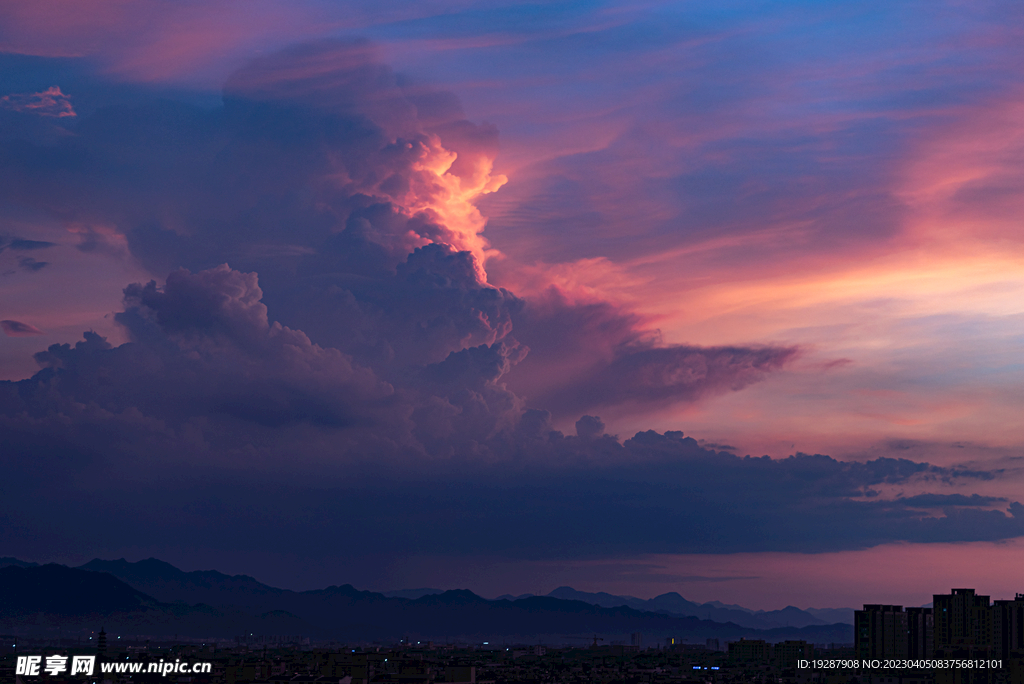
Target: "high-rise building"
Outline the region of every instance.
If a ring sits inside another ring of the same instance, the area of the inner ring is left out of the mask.
[[[992,608],[993,644],[999,657],[1008,660],[1014,651],[1024,651],[1024,594],[1016,593],[1014,600],[996,600]]]
[[[638,649],[642,648],[642,642],[643,640],[642,633],[637,632],[631,634],[631,646],[635,647]]]
[[[798,660],[813,658],[814,645],[802,640],[786,640],[786,641],[775,643],[773,649],[773,658],[777,667],[784,668],[796,668]]]
[[[859,658],[868,659],[895,658],[906,658],[908,654],[908,615],[900,605],[865,604],[863,610],[855,611],[855,649]]]
[[[953,588],[950,594],[933,595],[934,631],[934,649],[956,646],[981,646],[993,644],[993,622],[989,596],[976,595],[974,589],[964,588]]]
[[[769,656],[769,645],[763,640],[750,640],[742,638],[738,641],[728,643],[728,654],[730,657],[740,661],[767,661]]]
[[[934,617],[932,608],[920,607],[921,608],[909,607],[905,609],[907,614],[907,657],[913,659],[921,659],[932,658],[934,653]]]

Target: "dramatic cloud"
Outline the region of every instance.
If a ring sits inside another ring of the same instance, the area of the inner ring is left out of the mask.
[[[139,415],[155,419],[172,428],[180,428],[191,419],[206,418],[228,440],[235,421],[255,426],[276,427],[302,423],[333,427],[372,423],[381,403],[386,402],[394,390],[337,350],[317,347],[302,333],[268,322],[256,279],[221,267],[193,275],[184,270],[172,273],[161,291],[152,283],[126,288],[126,310],[116,316],[131,335],[132,342],[114,348],[93,332],[75,345],[54,345],[36,355],[37,362],[46,369],[22,387],[32,387],[22,407],[34,416],[80,412],[80,407],[93,407],[114,416]]]
[[[542,416],[526,413],[516,427],[479,440],[473,459],[458,457],[426,463],[386,457],[387,443],[357,439],[353,416],[367,415],[365,410],[326,420],[285,392],[267,398],[265,386],[258,402],[229,405],[224,413],[174,426],[129,410],[117,415],[87,405],[67,406],[63,421],[43,420],[37,412],[1,422],[13,457],[5,490],[12,543],[32,545],[20,531],[28,521],[70,552],[106,544],[102,529],[144,540],[149,553],[199,544],[240,553],[262,538],[263,552],[282,557],[298,547],[311,562],[331,562],[338,552],[316,540],[344,538],[346,578],[370,582],[375,567],[411,555],[482,556],[511,559],[586,559],[645,554],[793,551],[808,552],[862,548],[892,541],[926,542],[995,540],[1024,535],[1024,506],[992,498],[937,494],[903,498],[879,497],[878,488],[924,486],[941,491],[950,483],[964,485],[990,480],[994,473],[965,471],[891,459],[846,464],[825,456],[799,455],[785,459],[751,458],[707,450],[680,433],[641,433],[623,442],[583,426],[578,437],[552,432]],[[45,388],[20,387],[19,395],[51,393],[63,376],[59,372]],[[232,433],[218,434],[210,422],[236,420]],[[372,459],[353,462],[345,450],[372,451]],[[205,393],[195,398],[200,406],[209,402]],[[107,352],[95,342],[90,354]],[[104,506],[84,505],[100,497]]]
[[[708,394],[740,388],[781,367],[793,351],[779,348],[698,349],[659,345],[639,318],[608,304],[525,304],[508,291],[486,285],[485,261],[495,253],[481,237],[485,222],[471,200],[499,188],[505,179],[490,173],[498,142],[495,128],[466,121],[454,96],[407,82],[376,60],[375,48],[364,42],[327,41],[296,47],[256,60],[227,79],[222,110],[211,111],[163,102],[101,110],[80,121],[74,136],[48,151],[52,172],[25,188],[24,175],[38,164],[38,150],[10,144],[7,200],[60,215],[80,241],[78,250],[134,256],[159,276],[181,266],[197,272],[226,261],[242,272],[258,271],[271,319],[307,334],[317,345],[342,350],[389,381],[465,349],[500,343],[537,369],[523,371],[522,396],[533,405],[573,419],[589,407],[695,400]],[[558,339],[550,331],[600,317],[610,319]]]
[[[127,341],[118,345],[94,331],[34,355],[42,370],[24,381],[0,383],[0,429],[4,438],[3,512],[18,548],[38,548],[38,538],[76,550],[117,545],[109,535],[148,540],[148,548],[261,549],[280,558],[295,550],[345,560],[352,573],[368,573],[381,558],[420,553],[527,558],[593,558],[644,553],[831,550],[867,547],[889,541],[994,541],[1024,534],[1022,506],[1008,498],[966,495],[958,489],[989,482],[997,473],[889,458],[845,463],[829,457],[751,458],[706,448],[680,432],[644,430],[627,439],[607,434],[601,411],[647,412],[739,391],[782,369],[801,351],[790,344],[666,344],[650,318],[599,296],[577,297],[555,282],[521,296],[490,281],[487,267],[502,257],[483,237],[485,220],[474,204],[506,183],[493,169],[498,130],[468,121],[455,97],[394,74],[365,42],[323,41],[266,54],[232,74],[216,107],[148,97],[82,114],[65,135],[28,128],[0,141],[0,201],[18,211],[50,218],[79,241],[73,253],[141,263],[155,279],[127,285],[115,319]],[[734,201],[723,185],[708,203],[686,215],[712,214]],[[42,241],[6,238],[0,248],[18,252],[50,246]],[[23,334],[30,326],[6,320],[6,334]],[[21,268],[38,271],[47,263],[22,256]],[[575,436],[555,429],[575,423]],[[693,198],[712,195],[692,186]]]
[[[679,432],[642,432],[624,441],[606,434],[600,417],[582,416],[572,437],[552,429],[548,412],[528,408],[499,381],[525,354],[510,337],[449,352],[441,361],[394,364],[386,354],[378,367],[388,380],[339,349],[316,345],[303,333],[270,321],[256,277],[221,266],[197,273],[174,271],[163,286],[135,284],[125,289],[125,309],[116,316],[132,340],[115,348],[93,332],[75,345],[55,344],[35,357],[44,370],[28,380],[0,385],[0,417],[8,458],[7,514],[18,530],[31,518],[71,545],[103,543],[91,530],[115,529],[133,536],[145,533],[171,549],[202,528],[205,542],[223,549],[244,546],[259,532],[307,546],[323,534],[346,534],[362,549],[346,558],[356,576],[397,553],[485,554],[511,558],[591,558],[634,554],[757,551],[819,551],[865,547],[892,541],[970,541],[1003,539],[1024,534],[1024,506],[998,497],[966,496],[941,490],[994,478],[996,473],[891,459],[846,463],[821,455],[779,459],[743,457],[707,449]],[[467,254],[433,244],[415,251],[389,278],[400,284],[407,271],[423,273],[417,284],[446,288],[460,281],[467,292],[494,290],[478,284]],[[902,498],[882,492],[909,485],[934,492]],[[103,492],[114,504],[78,508]]]

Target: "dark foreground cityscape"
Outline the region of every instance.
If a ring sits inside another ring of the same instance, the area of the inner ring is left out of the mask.
[[[948,594],[935,594],[931,607],[867,604],[854,615],[854,644],[816,644],[801,640],[740,639],[732,642],[709,637],[700,643],[669,637],[648,643],[640,632],[610,643],[595,634],[589,643],[557,646],[516,642],[444,643],[401,639],[394,643],[357,643],[319,642],[303,635],[241,635],[231,639],[170,639],[139,635],[117,635],[104,630],[55,638],[0,635],[3,641],[0,680],[17,684],[79,682],[122,684],[139,681],[162,681],[192,684],[316,683],[320,684],[421,683],[622,683],[681,684],[723,682],[768,682],[838,684],[951,684],[1024,682],[1024,594],[995,602],[969,588],[955,588]]]

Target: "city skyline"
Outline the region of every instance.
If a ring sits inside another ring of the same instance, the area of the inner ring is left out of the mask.
[[[1022,7],[1009,1],[783,3],[557,2],[301,2],[45,2],[9,2],[0,9],[0,489],[0,556],[77,565],[95,558],[159,558],[187,570],[215,569],[298,590],[343,583],[375,589],[466,588],[483,595],[543,593],[559,586],[647,598],[668,592],[759,609],[926,604],[934,587],[979,587],[991,596],[1015,596],[1024,550],[1021,413],[1024,408],[1024,184]]]

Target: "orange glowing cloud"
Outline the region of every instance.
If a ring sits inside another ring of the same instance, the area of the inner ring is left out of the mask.
[[[233,75],[225,86],[226,97],[269,102],[300,102],[313,110],[365,117],[381,128],[396,153],[412,159],[408,174],[367,178],[373,188],[367,188],[410,217],[421,216],[440,228],[440,235],[422,235],[411,232],[405,236],[409,249],[440,241],[457,250],[473,253],[480,282],[487,282],[485,267],[487,259],[498,254],[482,236],[487,221],[475,205],[476,198],[497,191],[508,179],[492,172],[497,149],[497,131],[487,126],[477,126],[462,118],[457,102],[430,112],[429,99],[444,99],[444,95],[424,88],[405,88],[387,66],[377,60],[379,49],[365,41],[323,41],[292,48],[279,54],[256,60]],[[334,161],[336,171],[325,182],[343,187],[352,182],[341,158]]]
[[[493,159],[482,155],[471,161],[472,170],[462,177],[448,172],[459,155],[444,148],[437,135],[431,135],[421,160],[414,165],[413,183],[401,204],[411,215],[425,210],[436,216],[447,229],[451,246],[460,251],[469,251],[474,255],[482,282],[487,282],[484,267],[488,258],[498,254],[497,250],[490,249],[482,234],[487,222],[472,201],[479,196],[496,191],[508,180],[504,175],[492,175]]]

